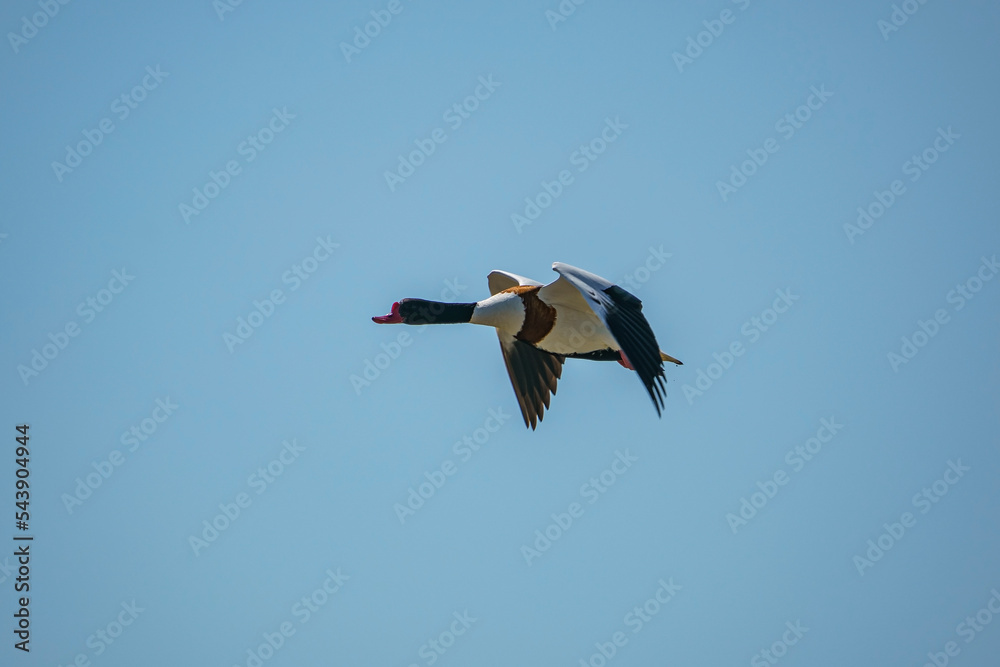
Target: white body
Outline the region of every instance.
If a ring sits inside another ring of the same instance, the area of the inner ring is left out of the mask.
[[[605,349],[619,350],[619,346],[604,323],[592,312],[584,312],[571,308],[561,307],[558,309],[554,328],[535,346],[546,351],[557,354],[585,353]]]

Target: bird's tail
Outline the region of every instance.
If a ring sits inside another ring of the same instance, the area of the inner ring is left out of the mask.
[[[661,360],[670,362],[674,363],[678,365],[683,365],[683,363],[675,358],[661,351],[660,352]]]

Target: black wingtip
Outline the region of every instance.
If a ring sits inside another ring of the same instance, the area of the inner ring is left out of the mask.
[[[662,366],[660,372],[656,375],[651,383],[646,387],[657,412],[658,418],[662,418],[662,412],[665,408],[665,402],[664,398],[666,394],[665,382],[662,369]]]

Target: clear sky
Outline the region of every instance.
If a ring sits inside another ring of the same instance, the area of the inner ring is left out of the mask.
[[[0,467],[0,634],[3,665],[539,665],[953,665],[986,667],[1000,654],[1000,528],[998,521],[1000,359],[997,86],[999,7],[991,2],[584,2],[259,2],[95,3],[16,0],[0,9],[2,154],[0,413],[7,443]],[[370,322],[402,297],[471,301],[487,297],[486,274],[500,268],[548,282],[554,260],[583,267],[636,293],[663,349],[685,363],[667,368],[668,398],[660,420],[636,376],[616,364],[570,360],[539,430],[524,429],[493,332],[475,326],[381,327]],[[30,655],[15,650],[15,535],[30,535]],[[30,424],[30,523],[26,532],[14,528],[16,426]]]

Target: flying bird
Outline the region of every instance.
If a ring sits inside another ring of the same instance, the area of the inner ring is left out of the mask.
[[[393,303],[390,314],[371,318],[375,323],[416,325],[470,323],[496,327],[506,367],[526,425],[534,430],[550,403],[550,395],[555,393],[565,359],[570,358],[619,362],[623,367],[637,372],[660,417],[665,395],[663,361],[683,363],[661,351],[649,323],[643,315],[641,301],[629,292],[601,277],[558,261],[552,267],[560,277],[548,285],[505,271],[494,270],[487,276],[491,297],[475,303],[448,303],[409,298]]]

